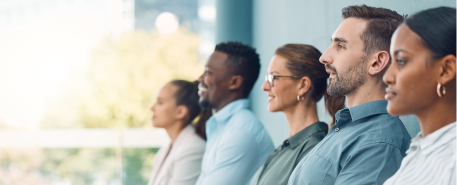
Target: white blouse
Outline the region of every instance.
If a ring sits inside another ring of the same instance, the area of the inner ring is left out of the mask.
[[[456,185],[456,156],[455,152],[456,148],[456,121],[434,132],[423,138],[421,137],[420,133],[413,139],[409,149],[406,152],[406,156],[402,161],[400,168],[395,174],[384,183],[384,185]]]
[[[169,144],[160,149],[155,156],[151,177],[147,185],[194,185],[199,177],[201,170],[202,159],[204,154],[206,142],[196,134],[193,126],[189,124],[180,132],[172,148]]]

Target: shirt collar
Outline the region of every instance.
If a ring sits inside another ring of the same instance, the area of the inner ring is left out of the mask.
[[[225,106],[219,111],[215,114],[213,115],[214,119],[218,122],[224,122],[229,118],[235,113],[242,109],[250,108],[249,107],[249,105],[250,103],[248,99],[239,99],[230,103]]]
[[[222,108],[221,110],[214,114],[207,120],[206,129],[205,129],[208,141],[217,131],[221,129],[219,128],[224,128],[227,121],[232,115],[242,109],[249,108],[249,103],[250,103],[248,99],[239,99],[230,103]]]
[[[418,143],[424,155],[428,155],[434,151],[436,151],[437,148],[441,147],[446,144],[450,141],[455,140],[456,136],[456,122],[454,122],[449,124],[422,138],[420,133],[413,139],[413,143]]]
[[[381,114],[387,114],[387,103],[389,103],[385,100],[379,100],[377,101],[368,102],[363,104],[362,104],[349,108],[348,108],[353,122],[370,116]]]
[[[319,132],[325,131],[326,134],[328,131],[328,125],[322,122],[316,122],[302,130],[288,139],[289,142],[292,149],[293,149],[299,145],[305,140],[316,133]]]

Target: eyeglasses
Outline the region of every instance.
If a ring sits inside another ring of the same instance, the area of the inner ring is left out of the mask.
[[[288,77],[297,78],[301,78],[298,76],[286,76],[276,75],[270,74],[266,74],[265,77],[265,81],[268,81],[271,88],[272,87],[274,86],[274,79],[277,77]]]

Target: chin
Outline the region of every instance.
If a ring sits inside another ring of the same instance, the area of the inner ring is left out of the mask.
[[[204,99],[203,99],[199,101],[199,105],[200,107],[206,109],[204,108],[209,108],[210,103],[209,105],[209,103],[210,102]]]
[[[270,105],[267,107],[268,111],[272,112],[276,112],[281,111],[277,109],[277,107]]]
[[[388,102],[387,109],[388,113],[393,116],[398,116],[405,115],[407,114],[403,113],[404,111],[401,110],[401,108],[390,102]]]

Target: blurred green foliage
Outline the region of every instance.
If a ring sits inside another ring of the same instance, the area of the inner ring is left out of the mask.
[[[203,62],[199,62],[198,48],[200,41],[198,35],[184,29],[181,29],[171,35],[161,35],[157,33],[138,31],[131,34],[122,36],[119,40],[107,39],[97,48],[92,53],[93,59],[88,68],[89,69],[87,74],[90,81],[90,93],[82,99],[79,111],[80,113],[80,122],[83,123],[85,128],[103,128],[120,127],[124,128],[133,127],[144,127],[150,124],[151,111],[149,109],[155,99],[155,95],[161,86],[174,79],[196,80],[203,71]]]

